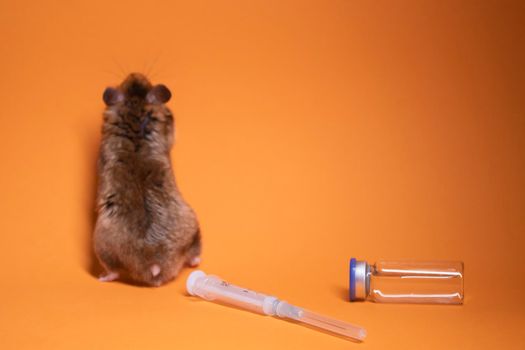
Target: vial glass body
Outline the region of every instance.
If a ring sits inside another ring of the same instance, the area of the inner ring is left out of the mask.
[[[463,262],[427,261],[396,261],[380,260],[373,264],[353,260],[355,264],[351,264],[351,300],[366,300],[383,303],[414,303],[447,304],[462,304],[464,296],[463,289]],[[352,268],[354,274],[352,279]]]

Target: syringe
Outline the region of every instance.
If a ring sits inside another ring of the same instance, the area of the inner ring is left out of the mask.
[[[233,285],[223,280],[216,276],[207,275],[202,271],[198,270],[191,273],[188,278],[186,284],[187,290],[190,295],[195,295],[207,300],[215,300],[262,314],[295,320],[336,334],[352,338],[361,341],[366,337],[366,330],[361,327],[327,317],[318,314],[290,304],[275,297],[270,296]]]

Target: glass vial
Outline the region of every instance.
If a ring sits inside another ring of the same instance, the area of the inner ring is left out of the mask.
[[[423,261],[389,261],[381,260],[371,265],[364,261],[359,261],[352,257],[350,261],[350,301],[366,300],[383,303],[414,303],[437,304],[462,304],[464,296],[463,289],[463,262]]]

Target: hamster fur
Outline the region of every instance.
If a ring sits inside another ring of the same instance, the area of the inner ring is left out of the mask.
[[[196,266],[200,263],[201,239],[199,226],[195,213],[182,197],[177,187],[173,173],[170,155],[173,142],[174,122],[171,110],[164,104],[172,97],[168,88],[161,84],[153,86],[146,77],[138,73],[132,73],[116,88],[110,87],[105,90],[103,97],[106,106],[98,164],[97,219],[93,236],[94,252],[106,272],[98,280],[110,281],[123,277],[147,286],[159,286],[175,278],[184,265]]]

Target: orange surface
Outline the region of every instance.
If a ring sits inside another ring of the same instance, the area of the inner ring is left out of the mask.
[[[0,349],[438,349],[525,348],[524,244],[525,240],[525,41],[525,10],[523,1],[223,1],[0,1],[1,124],[0,131],[1,236]],[[171,88],[174,98],[168,103],[176,115],[177,143],[172,155],[180,189],[199,215],[204,238],[203,270],[334,317],[364,325],[370,336],[359,345],[290,323],[190,298],[184,294],[187,268],[175,282],[157,289],[141,288],[118,283],[102,284],[95,279],[89,242],[94,220],[95,164],[103,106],[101,96],[105,86],[117,83],[130,71],[141,71]],[[382,258],[464,260],[466,304],[460,307],[354,304],[347,302],[347,261],[352,255],[372,261]]]

